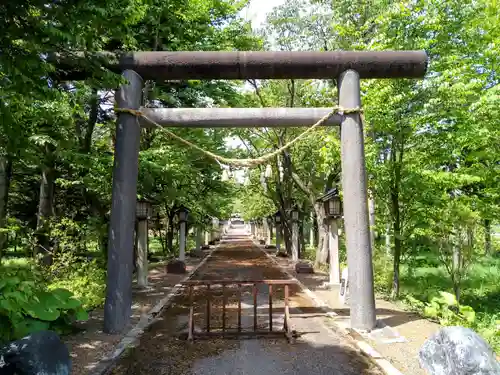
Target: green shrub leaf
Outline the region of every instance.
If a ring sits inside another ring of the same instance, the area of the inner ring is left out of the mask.
[[[77,309],[75,316],[76,320],[80,321],[84,321],[88,320],[89,316],[87,311],[83,309],[79,309],[78,311]]]
[[[466,320],[470,323],[474,323],[476,315],[476,314],[472,307],[468,306],[460,306],[459,309],[460,314],[463,315]]]
[[[19,339],[31,333],[50,329],[50,323],[34,319],[27,318],[15,324],[13,328],[14,330],[14,339]]]
[[[439,301],[441,301],[441,303],[445,304],[448,306],[456,306],[459,304],[458,303],[455,296],[451,293],[440,291],[440,296]]]
[[[424,308],[424,315],[427,317],[433,318],[437,318],[438,316],[438,310],[435,306],[429,305]]]
[[[33,318],[42,320],[47,321],[54,321],[60,317],[60,311],[55,308],[49,308],[42,303],[30,303],[23,306],[24,311]]]

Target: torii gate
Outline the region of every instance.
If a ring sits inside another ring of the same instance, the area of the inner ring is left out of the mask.
[[[251,52],[184,52],[134,52],[121,55],[105,52],[100,55],[111,59],[105,64],[112,70],[121,73],[129,81],[117,90],[116,99],[118,107],[139,110],[162,126],[193,127],[282,127],[310,125],[330,112],[330,108],[210,108],[153,109],[141,108],[143,80],[228,79],[325,79],[338,78],[339,105],[343,108],[356,108],[361,106],[360,93],[360,78],[423,78],[427,68],[427,54],[423,51]],[[107,289],[104,320],[104,332],[111,333],[124,331],[130,319],[132,296],[133,240],[136,200],[140,135],[140,125],[136,117],[128,113],[119,113],[117,119],[108,254]],[[370,238],[363,128],[359,113],[333,115],[324,125],[341,125],[341,157],[344,215],[350,287],[350,312],[352,329],[372,330],[376,323],[372,257]],[[59,60],[58,66],[71,69],[64,77],[73,80],[87,77],[88,73],[75,70],[71,62]]]

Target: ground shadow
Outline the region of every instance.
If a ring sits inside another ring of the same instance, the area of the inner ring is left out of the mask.
[[[370,359],[353,347],[334,339],[327,345],[309,340],[307,331],[292,344],[288,343],[284,336],[280,338],[262,338],[241,340],[215,339],[198,339],[192,342],[181,339],[179,333],[185,330],[185,317],[187,313],[186,297],[179,296],[172,307],[164,311],[161,316],[143,335],[138,346],[121,359],[113,369],[111,373],[115,375],[143,375],[220,374],[243,374],[247,375],[280,374],[336,374],[340,375],[375,374],[383,374]],[[232,308],[226,311],[229,320],[234,324],[236,309]],[[258,324],[265,324],[267,318],[263,315]],[[251,313],[252,308],[243,309],[243,314]],[[202,325],[203,317],[201,313],[198,325]],[[221,313],[214,310],[212,318]],[[259,310],[259,315],[266,311]]]

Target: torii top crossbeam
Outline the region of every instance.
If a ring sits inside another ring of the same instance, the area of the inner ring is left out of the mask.
[[[128,69],[136,71],[143,79],[152,80],[219,79],[332,79],[348,69],[356,70],[361,78],[422,78],[427,70],[427,54],[423,51],[330,51],[326,52],[310,51],[247,52],[201,51],[182,51],[180,52],[131,52],[125,53],[99,52],[93,55],[88,55],[87,58],[102,59],[102,64],[113,71],[120,72]],[[75,60],[75,55],[65,58],[62,54],[55,55],[57,65],[64,78],[75,80],[87,77],[90,73],[83,70]]]

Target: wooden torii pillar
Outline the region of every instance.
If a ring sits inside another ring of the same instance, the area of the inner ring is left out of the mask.
[[[116,90],[117,107],[140,110],[143,80],[224,79],[337,79],[339,90],[339,106],[348,109],[360,107],[360,78],[422,78],[427,70],[427,54],[423,51],[364,51],[308,52],[136,52],[119,55],[107,52],[98,53],[96,57],[103,61],[103,65],[115,72],[121,72],[128,82]],[[140,124],[133,114],[119,112],[117,121],[108,256],[107,289],[104,320],[104,330],[109,333],[120,332],[126,328],[130,320],[132,296],[133,237],[137,183],[140,133]],[[326,125],[338,125],[342,127],[341,142],[343,203],[350,287],[350,306],[351,326],[356,329],[369,330],[375,328],[376,320],[373,281],[372,252],[370,239],[363,129],[359,113],[340,114],[329,119]],[[162,126],[197,127],[229,127],[310,126],[329,112],[330,108],[204,108],[200,109],[182,108],[178,109],[141,109],[143,113]],[[74,60],[56,55],[60,79],[79,79],[87,77],[90,73],[80,69]],[[151,125],[140,120],[143,126]]]

